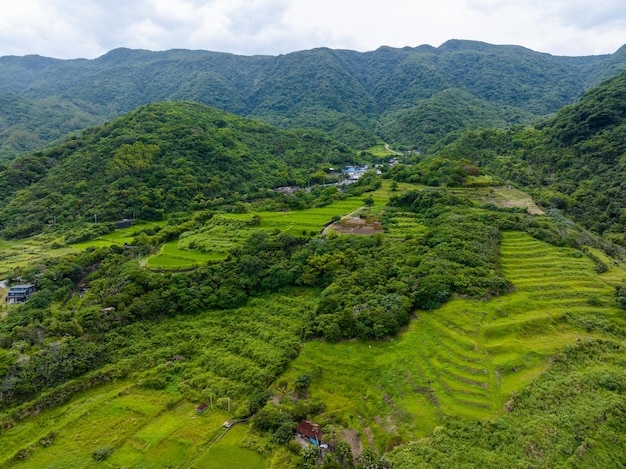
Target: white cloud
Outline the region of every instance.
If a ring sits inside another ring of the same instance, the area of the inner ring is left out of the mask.
[[[322,46],[360,50],[371,50],[383,45],[398,47],[428,44],[436,46],[451,38],[477,40],[498,44],[518,44],[535,50],[563,55],[584,55],[613,52],[626,41],[626,3],[621,0],[597,0],[593,3],[581,0],[441,0],[434,2],[395,0],[376,1],[370,0],[152,0],[0,0],[0,55],[36,53],[60,58],[95,57],[115,47],[145,48],[156,50],[175,48],[205,49],[243,54],[276,54]]]

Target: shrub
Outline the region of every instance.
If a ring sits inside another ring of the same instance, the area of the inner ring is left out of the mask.
[[[94,451],[92,455],[94,460],[99,461],[104,461],[110,456],[112,449],[110,446],[106,445],[99,448]]]

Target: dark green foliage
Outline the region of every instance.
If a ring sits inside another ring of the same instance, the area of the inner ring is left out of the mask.
[[[265,124],[243,119],[199,105],[187,103],[159,103],[142,108],[98,129],[93,129],[46,152],[17,160],[0,171],[0,219],[4,235],[10,237],[26,236],[42,229],[44,225],[54,220],[59,223],[120,220],[124,218],[160,219],[167,213],[183,210],[208,208],[223,204],[230,198],[238,199],[244,193],[251,198],[260,191],[294,183],[310,169],[321,163],[340,165],[351,161],[354,155],[347,147],[315,131],[280,131]],[[85,238],[89,234],[74,234],[67,239],[74,242]]]
[[[294,387],[296,391],[299,396],[303,396],[306,392],[310,384],[311,380],[311,376],[307,374],[298,375],[294,383]]]
[[[514,106],[497,104],[485,99],[481,99],[466,91],[455,89],[447,89],[419,102],[416,106],[385,115],[381,122],[379,130],[381,137],[387,141],[395,142],[396,146],[420,149],[424,151],[428,150],[443,137],[452,132],[465,129],[473,129],[490,127],[501,128],[516,124],[533,122],[537,119],[537,115]]]
[[[626,191],[624,184],[626,177],[626,109],[624,105],[626,89],[626,72],[587,93],[578,104],[565,108],[554,117],[535,129],[519,129],[505,131],[487,130],[469,132],[441,147],[437,153],[441,157],[459,160],[464,158],[507,181],[530,187],[537,200],[545,207],[564,210],[587,228],[604,234],[614,242],[626,245],[623,233],[626,228],[626,219],[623,209],[626,204]]]
[[[386,178],[390,178],[395,182],[407,182],[432,186],[444,186],[453,187],[468,186],[468,176],[477,176],[483,174],[482,170],[465,159],[458,160],[431,156],[419,159],[410,165],[404,164],[397,164],[390,168],[384,175]]]
[[[587,89],[625,69],[625,54],[585,57],[556,57],[513,46],[499,46],[467,41],[450,41],[437,48],[427,46],[397,49],[385,47],[366,53],[322,48],[277,56],[242,56],[204,51],[177,50],[158,52],[140,50],[116,49],[95,60],[57,60],[40,57],[0,57],[0,161],[43,147],[69,132],[106,121],[148,103],[177,100],[194,101],[241,115],[256,117],[285,128],[313,128],[325,131],[356,148],[366,148],[375,142],[374,131],[394,141],[426,149],[439,138],[452,130],[489,125],[501,127],[549,114],[572,102]]]
[[[0,161],[5,161],[13,159],[18,156],[44,148],[70,134],[94,125],[100,124],[107,115],[94,115],[93,108],[87,108],[77,105],[66,97],[58,96],[33,100],[13,93],[0,94],[0,157]]]
[[[392,465],[387,459],[383,456],[378,455],[372,448],[369,447],[364,449],[359,458],[357,469],[391,469]]]
[[[626,285],[621,285],[616,287],[615,292],[616,299],[618,306],[622,309],[626,310]]]
[[[283,409],[281,409],[270,403],[269,403],[259,410],[252,420],[252,427],[258,431],[272,434],[275,441],[280,444],[287,444],[293,438],[297,424],[292,415]]]
[[[94,460],[100,462],[105,460],[110,456],[112,449],[110,446],[104,446],[94,450],[93,455],[92,455]]]
[[[512,287],[503,276],[499,264],[499,229],[505,222],[485,211],[474,209],[470,203],[457,198],[446,191],[437,189],[411,192],[392,198],[386,217],[394,218],[394,211],[411,211],[419,215],[429,230],[422,235],[408,238],[400,242],[379,237],[363,238],[329,238],[311,243],[314,250],[307,260],[301,276],[303,284],[324,287],[316,312],[304,336],[321,336],[332,342],[355,337],[362,339],[380,339],[396,334],[408,321],[410,311],[416,308],[435,309],[450,299],[454,293],[481,298],[502,294]]]

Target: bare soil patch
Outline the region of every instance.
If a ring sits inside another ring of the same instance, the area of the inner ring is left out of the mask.
[[[352,430],[344,429],[341,433],[343,440],[345,441],[350,445],[354,461],[358,460],[363,449],[361,439],[358,434],[357,430]]]
[[[329,227],[333,230],[343,234],[366,235],[370,235],[378,233],[384,233],[383,227],[380,221],[374,220],[369,218],[361,218],[357,216],[346,216]]]

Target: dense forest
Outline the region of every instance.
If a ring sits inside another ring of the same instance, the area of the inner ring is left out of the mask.
[[[626,74],[622,74],[587,92],[578,103],[566,107],[555,116],[532,127],[522,127],[505,130],[479,130],[468,132],[446,145],[444,140],[436,154],[445,158],[458,159],[465,158],[506,181],[528,187],[531,192],[545,207],[563,210],[592,230],[602,233],[615,242],[625,245],[626,216],[624,209],[626,205],[626,162],[625,158]]]
[[[522,48],[452,40],[438,48],[381,49],[367,53],[321,49],[273,57],[244,57],[199,51],[113,51],[96,60],[61,61],[36,57],[0,57],[4,104],[4,162],[0,163],[0,393],[0,465],[11,467],[224,467],[228,464],[265,468],[623,467],[626,462],[626,264],[626,147],[626,75],[623,49],[610,56],[567,58],[538,54]],[[36,290],[24,304],[3,305],[9,286],[32,283]],[[324,448],[296,437],[304,419],[319,424]],[[362,165],[360,177],[349,179],[345,166]],[[69,130],[77,132],[50,146]]]
[[[38,232],[48,223],[55,221],[61,223],[87,221],[97,218],[104,222],[130,218],[161,220],[165,214],[189,209],[200,210],[228,204],[243,197],[253,199],[261,196],[258,192],[281,186],[304,185],[313,173],[321,169],[355,162],[356,154],[345,145],[317,131],[282,131],[259,122],[240,118],[205,106],[189,103],[159,103],[143,107],[101,127],[93,128],[49,150],[32,154],[0,167],[0,219],[5,237],[25,236]]]
[[[429,46],[397,49],[386,47],[363,53],[323,48],[277,56],[244,56],[204,51],[173,50],[164,52],[116,49],[94,60],[60,60],[36,56],[0,58],[0,161],[40,149],[75,130],[104,122],[151,102],[181,100],[202,103],[242,116],[258,118],[283,128],[313,128],[326,131],[345,143],[357,148],[367,148],[379,137],[425,152],[433,143],[451,130],[527,123],[557,111],[566,104],[571,104],[590,88],[626,69],[626,48],[609,55],[582,57],[562,57],[539,53],[516,46],[496,46],[479,42],[451,40],[437,48]]]

